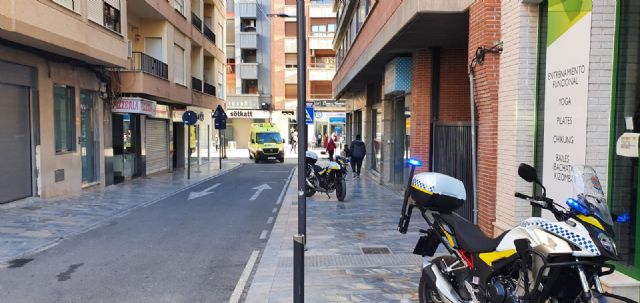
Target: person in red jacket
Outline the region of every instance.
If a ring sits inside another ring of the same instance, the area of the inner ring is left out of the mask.
[[[326,147],[326,151],[328,152],[330,161],[333,161],[333,157],[336,147],[334,140],[332,138],[328,138],[328,141]]]

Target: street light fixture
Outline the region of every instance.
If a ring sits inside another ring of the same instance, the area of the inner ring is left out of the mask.
[[[283,13],[267,14],[268,17],[291,18],[297,18],[297,62],[298,60],[297,71],[297,119],[298,139],[298,203],[298,232],[293,237],[294,270],[293,292],[294,303],[304,303],[304,253],[306,242],[306,200],[305,189],[306,185],[305,174],[306,169],[305,162],[305,157],[307,137],[306,126],[306,42],[305,15],[305,0],[296,0],[296,12],[297,16],[293,16]]]

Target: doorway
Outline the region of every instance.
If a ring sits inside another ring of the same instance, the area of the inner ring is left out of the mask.
[[[140,148],[141,144],[140,139],[140,115],[124,113],[126,114],[113,114],[113,130],[114,170],[114,183],[120,183],[128,179],[135,178],[141,176],[140,161]]]
[[[97,181],[99,172],[98,163],[100,146],[99,123],[97,108],[98,93],[93,91],[81,90],[80,93],[80,106],[81,118],[80,141],[82,169],[82,184],[90,184]]]

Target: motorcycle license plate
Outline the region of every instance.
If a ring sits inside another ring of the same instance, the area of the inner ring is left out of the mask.
[[[277,158],[275,157],[268,157],[268,160],[274,160]]]
[[[440,243],[438,236],[433,230],[429,230],[426,235],[421,236],[417,243],[413,253],[424,257],[427,256],[432,257],[435,253]]]

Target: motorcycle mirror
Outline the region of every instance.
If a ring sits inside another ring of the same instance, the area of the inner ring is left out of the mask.
[[[519,176],[524,180],[528,182],[534,182],[540,184],[540,182],[538,178],[536,169],[531,166],[524,163],[519,164],[518,172]]]

